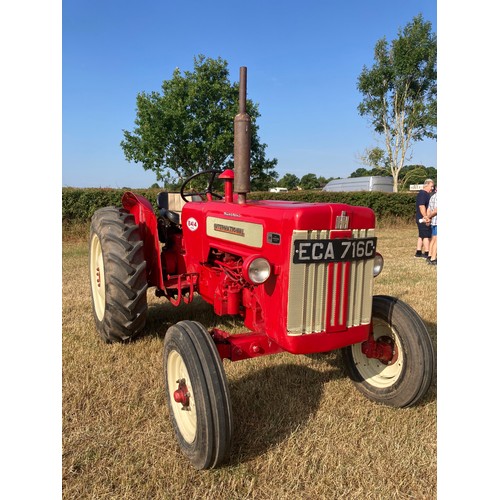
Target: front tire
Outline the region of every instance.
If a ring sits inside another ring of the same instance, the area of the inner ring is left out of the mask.
[[[106,343],[126,341],[136,337],[145,326],[147,311],[147,283],[146,264],[143,251],[143,242],[133,216],[123,209],[115,207],[105,207],[97,210],[92,218],[90,231],[89,258],[91,293],[95,323],[102,338]]]
[[[347,373],[358,390],[368,398],[374,401],[395,407],[408,407],[417,404],[426,393],[431,383],[435,369],[435,357],[432,342],[426,327],[418,314],[407,304],[393,297],[385,296],[374,296],[372,319],[374,340],[392,343],[394,357],[388,364],[376,358],[368,358],[362,351],[362,342],[341,349]]]
[[[167,330],[164,343],[164,375],[169,411],[176,436],[182,451],[196,469],[207,469],[216,467],[226,460],[229,454],[233,428],[232,411],[228,387],[221,359],[214,342],[207,331],[200,323],[192,321],[181,321]]]

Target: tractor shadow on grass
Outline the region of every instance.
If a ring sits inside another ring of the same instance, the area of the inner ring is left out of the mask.
[[[191,303],[174,306],[166,299],[159,299],[162,301],[149,304],[147,320],[145,328],[137,338],[152,337],[163,339],[169,327],[183,320],[196,321],[200,322],[209,330],[214,327],[223,328],[230,324],[232,319],[221,318],[214,314],[212,306],[204,301],[201,297],[197,296]]]
[[[340,351],[307,355],[311,362],[307,367],[302,363],[293,364],[289,362],[256,370],[238,379],[227,378],[232,404],[234,425],[233,440],[228,467],[250,461],[261,456],[284,442],[288,451],[293,445],[293,434],[306,432],[305,428],[317,413],[323,399],[332,397],[331,390],[325,395],[325,386],[332,381],[336,385],[334,398],[339,398],[343,401],[361,401],[365,410],[369,412],[371,404],[392,411],[398,410],[369,400],[359,393],[349,380],[344,368]],[[427,393],[418,404],[408,411],[434,403],[437,398],[435,377]],[[343,381],[349,381],[348,389],[349,395],[341,393],[346,389]],[[342,420],[345,410],[339,408],[339,420]]]
[[[344,377],[341,366],[335,366],[325,371],[320,371],[302,364],[292,364],[286,363],[259,369],[236,380],[227,380],[232,403],[234,424],[233,440],[229,466],[246,462],[258,457],[291,437],[294,433],[299,432],[316,413],[323,397],[325,383]]]

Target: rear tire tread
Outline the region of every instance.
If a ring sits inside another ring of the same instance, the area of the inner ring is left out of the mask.
[[[108,343],[126,341],[136,337],[145,326],[147,311],[147,279],[146,262],[144,258],[143,242],[140,235],[139,226],[135,224],[135,218],[122,208],[114,207],[106,207],[97,210],[92,218],[91,227],[91,241],[94,234],[98,236],[102,251],[105,281],[105,309],[103,317],[100,321],[94,313],[97,328],[104,341]]]

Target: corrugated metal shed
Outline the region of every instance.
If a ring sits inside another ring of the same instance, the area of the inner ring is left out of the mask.
[[[322,190],[326,191],[340,192],[345,191],[372,191],[393,192],[393,181],[392,177],[378,176],[372,176],[368,177],[363,177],[340,179],[336,179],[329,182]]]

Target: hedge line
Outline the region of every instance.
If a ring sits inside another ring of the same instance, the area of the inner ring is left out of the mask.
[[[248,198],[256,200],[268,199],[313,202],[345,203],[357,206],[369,206],[375,213],[378,220],[391,220],[396,219],[406,223],[414,220],[415,208],[415,193],[352,192],[297,191],[282,193],[258,192],[248,194]],[[62,188],[62,216],[63,222],[88,222],[97,208],[109,206],[121,206],[121,200],[124,190],[120,189],[94,188]],[[156,198],[161,189],[152,189],[133,190],[134,193],[142,195],[150,201],[156,209]]]

